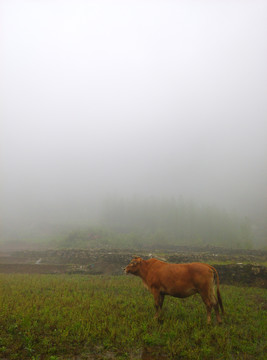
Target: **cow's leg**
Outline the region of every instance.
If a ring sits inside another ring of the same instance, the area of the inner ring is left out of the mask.
[[[207,286],[201,290],[200,294],[204,303],[206,307],[207,313],[207,324],[210,324],[211,322],[211,311],[213,306],[210,295],[210,288]]]
[[[155,318],[158,319],[159,319],[164,300],[164,295],[159,292],[159,291],[155,289],[152,291],[154,298],[156,311]]]
[[[213,306],[216,314],[216,316],[217,322],[220,323],[222,322],[219,312],[219,308],[217,299],[215,295],[214,288],[213,284],[210,286],[206,286],[200,293],[201,296],[204,303],[206,307],[207,313],[207,324],[210,324],[211,320],[211,313]]]
[[[205,304],[207,312],[207,324],[210,324],[211,322],[211,315],[212,305],[208,298],[205,297],[205,298],[202,296],[203,301]]]
[[[215,295],[214,287],[213,286],[212,293],[212,302],[215,312],[217,321],[220,325],[222,322],[221,317],[219,312],[219,308],[218,301]]]
[[[214,309],[216,314],[216,318],[219,325],[220,324],[222,323],[221,317],[219,311],[219,307],[217,299],[216,300],[216,304],[214,304]]]

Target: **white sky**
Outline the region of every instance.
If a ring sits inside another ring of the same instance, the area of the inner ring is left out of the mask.
[[[181,196],[202,202],[211,202],[244,214],[262,214],[267,202],[267,143],[266,139],[267,119],[267,1],[172,1],[164,0],[120,1],[0,0],[0,64],[2,189],[5,217],[10,221],[25,216],[25,210],[31,217],[37,210],[62,213],[74,203],[86,205],[110,195]]]

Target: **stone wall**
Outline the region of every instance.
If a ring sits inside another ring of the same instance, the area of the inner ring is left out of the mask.
[[[101,250],[63,249],[57,250],[35,251],[25,251],[0,254],[0,272],[5,273],[9,272],[24,273],[75,273],[97,275],[97,274],[116,275],[123,275],[123,269],[131,260],[133,255],[139,255],[146,259],[153,256],[159,259],[173,263],[199,262],[203,262],[211,264],[217,269],[221,283],[226,284],[249,286],[255,286],[267,288],[267,268],[255,263],[256,254],[241,254],[239,259],[236,253],[231,257],[230,253],[227,258],[219,259],[216,252],[210,251],[199,252],[181,251],[176,253],[172,252],[160,255],[155,253],[151,254],[147,252],[135,254],[135,252],[131,250],[123,252],[119,250]],[[260,256],[263,256],[263,262],[266,256],[260,252],[257,256],[261,260]],[[246,264],[236,262],[242,260],[246,256]],[[218,263],[226,261],[233,263],[223,265]]]

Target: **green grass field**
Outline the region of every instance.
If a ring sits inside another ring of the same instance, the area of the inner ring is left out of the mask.
[[[164,322],[160,325],[153,319],[154,309],[152,296],[144,288],[140,279],[130,276],[109,276],[29,275],[8,275],[0,274],[0,359],[30,359],[34,360],[41,359],[114,359],[254,359],[266,359],[267,347],[266,339],[267,329],[266,309],[267,291],[263,289],[234,287],[221,285],[221,292],[226,313],[221,326],[216,325],[214,316],[212,326],[206,326],[206,311],[201,299],[197,295],[184,300],[166,297],[163,309]]]

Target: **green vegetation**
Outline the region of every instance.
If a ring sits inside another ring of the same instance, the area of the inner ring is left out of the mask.
[[[107,226],[118,231],[127,233],[136,232],[151,237],[150,242],[158,244],[162,244],[162,242],[169,244],[188,244],[233,245],[233,243],[237,245],[241,243],[247,247],[251,244],[252,236],[251,228],[248,219],[241,220],[213,206],[209,206],[201,207],[191,202],[186,202],[181,199],[179,201],[174,199],[170,200],[161,200],[152,198],[145,200],[134,199],[132,200],[119,200],[114,199],[106,202],[102,216],[102,223]]]
[[[135,199],[130,200],[120,199],[111,199],[105,202],[99,216],[98,227],[94,227],[86,228],[81,226],[79,231],[71,231],[60,244],[64,247],[100,247],[107,246],[121,248],[131,248],[140,249],[144,247],[168,248],[179,245],[193,245],[204,246],[208,245],[241,248],[251,248],[253,240],[252,228],[248,219],[241,219],[224,211],[212,206],[201,207],[189,202],[174,200],[159,200],[154,198],[145,200]]]
[[[79,354],[81,359],[89,358],[89,354],[93,354],[91,358],[105,358],[105,354],[113,354],[115,359],[140,359],[143,351],[153,351],[162,355],[158,358],[177,359],[264,359],[266,352],[266,340],[264,335],[267,331],[266,309],[267,291],[263,289],[220,286],[226,312],[223,325],[218,326],[213,317],[213,326],[207,326],[205,308],[199,296],[194,296],[184,300],[167,297],[164,306],[164,321],[161,326],[153,319],[154,311],[152,296],[144,289],[140,280],[131,276],[106,277],[102,276],[33,275],[6,275],[0,274],[0,358],[41,360],[45,359],[54,360],[73,359],[74,355]]]
[[[247,218],[242,218],[214,206],[200,206],[195,203],[181,199],[139,198],[128,199],[115,197],[98,204],[93,215],[89,210],[89,204],[84,206],[84,211],[77,214],[75,220],[71,217],[61,221],[54,219],[50,221],[43,220],[39,222],[33,222],[26,224],[21,228],[17,228],[12,225],[10,229],[2,232],[0,239],[0,247],[9,249],[24,248],[46,248],[55,246],[73,248],[124,248],[139,249],[147,248],[154,249],[168,249],[178,246],[200,246],[204,247],[208,245],[221,247],[249,249],[256,247],[265,248],[266,240],[264,231],[258,240],[260,228],[254,224]]]

